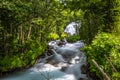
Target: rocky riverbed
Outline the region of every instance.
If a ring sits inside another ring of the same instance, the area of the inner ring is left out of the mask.
[[[87,70],[86,66],[87,66],[86,56],[84,52],[79,49],[83,47],[84,47],[84,43],[82,41],[78,41],[74,43],[70,43],[66,41],[68,40],[60,41],[62,40],[57,40],[55,41],[51,41],[48,43],[49,49],[50,50],[45,51],[44,56],[39,59],[34,66],[29,69],[22,71],[14,73],[5,77],[1,79],[0,80],[92,80],[87,76],[86,72]]]

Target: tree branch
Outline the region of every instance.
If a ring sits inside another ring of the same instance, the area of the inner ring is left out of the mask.
[[[103,70],[97,63],[93,58],[92,61],[94,64],[103,75],[106,79],[107,80],[112,80],[110,78]]]

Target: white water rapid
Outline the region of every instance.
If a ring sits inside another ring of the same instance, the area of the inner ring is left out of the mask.
[[[84,43],[82,41],[78,41],[74,43],[69,43],[65,38],[64,40],[64,44],[60,45],[58,45],[61,41],[62,40],[50,41],[48,44],[50,48],[50,54],[49,52],[45,53],[46,57],[42,58],[41,57],[39,61],[38,59],[38,61],[34,66],[29,69],[18,72],[16,72],[7,76],[4,77],[0,79],[1,80],[90,80],[92,79],[88,79],[87,75],[82,73],[83,69],[82,71],[83,66],[86,66],[86,57],[84,52],[80,51],[80,48],[84,47]],[[72,35],[76,33],[75,29],[71,31],[74,31],[72,32],[70,31]],[[72,27],[73,29],[73,26]],[[51,55],[48,55],[49,54]]]
[[[81,22],[77,23],[75,22],[71,22],[71,23],[67,25],[64,31],[65,32],[69,34],[69,36],[76,35],[74,34],[79,34],[79,29],[81,26]]]
[[[82,65],[86,65],[86,58],[85,53],[79,50],[79,48],[83,47],[84,45],[84,43],[80,41],[75,43],[67,43],[61,46],[58,46],[56,42],[57,41],[52,41],[49,43],[49,47],[50,46],[54,47],[51,49],[52,54],[49,56],[44,57],[46,58],[39,59],[41,60],[37,63],[31,68],[23,71],[17,72],[5,77],[5,78],[0,79],[1,80],[79,80],[79,78],[85,78],[87,80],[87,78],[86,74],[82,74],[81,71],[81,69]]]

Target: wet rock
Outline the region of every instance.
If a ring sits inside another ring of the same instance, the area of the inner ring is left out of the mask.
[[[86,74],[87,72],[87,66],[86,65],[82,65],[81,68],[81,72],[82,74]]]
[[[66,66],[67,67],[63,67],[62,66],[61,71],[65,72],[68,67]]]

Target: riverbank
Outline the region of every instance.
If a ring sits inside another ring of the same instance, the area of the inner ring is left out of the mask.
[[[81,66],[84,64],[86,64],[86,58],[84,53],[79,50],[79,47],[81,47],[81,44],[84,44],[80,42],[78,43],[79,42],[73,43],[68,43],[68,42],[64,45],[60,46],[59,47],[57,51],[56,50],[55,46],[58,46],[57,44],[52,44],[52,46],[54,46],[52,50],[54,51],[49,50],[51,51],[51,53],[47,53],[49,52],[48,50],[46,54],[45,52],[44,55],[41,57],[40,58],[34,66],[30,68],[26,69],[28,73],[26,73],[26,71],[21,74],[20,72],[19,76],[17,75],[13,77],[8,77],[7,79],[7,77],[4,79],[12,80],[16,79],[18,80],[24,77],[24,79],[30,79],[27,77],[31,75],[29,74],[33,73],[33,75],[30,76],[34,76],[33,77],[33,79],[36,75],[35,74],[38,74],[42,76],[42,74],[46,75],[46,76],[48,75],[44,74],[44,70],[50,73],[51,75],[53,71],[54,73],[54,77],[51,78],[57,77],[55,78],[58,79],[63,79],[61,76],[60,78],[60,74],[65,77],[66,76],[71,76],[73,80],[75,80],[79,78],[82,78],[83,77],[87,79],[86,74],[82,74],[81,71]],[[55,73],[58,73],[59,75],[55,75]],[[65,61],[64,60],[68,62],[63,62],[61,61]],[[71,75],[67,75],[70,73],[71,73]],[[26,76],[26,77],[24,76],[25,74]],[[38,79],[41,80],[41,79],[42,78]],[[43,66],[45,67],[42,67]],[[55,72],[54,71],[55,69]],[[67,77],[66,78],[67,80]]]

